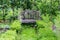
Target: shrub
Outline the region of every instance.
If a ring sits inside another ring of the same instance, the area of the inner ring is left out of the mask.
[[[12,29],[19,30],[21,27],[21,22],[18,20],[14,20],[16,21],[12,22],[11,27]]]
[[[54,32],[49,28],[42,28],[38,29],[38,39],[45,40],[56,40],[57,38]]]
[[[36,23],[38,26],[38,28],[46,28],[44,27],[48,28],[51,28],[52,26],[52,22],[45,22],[42,20],[37,20]]]
[[[4,33],[0,36],[0,40],[16,40],[16,34],[15,30],[8,30],[8,31]]]
[[[0,9],[0,19],[3,19],[3,10]]]
[[[21,33],[21,40],[36,40],[37,38],[35,37],[37,37],[35,33],[35,30],[32,28],[24,28]]]

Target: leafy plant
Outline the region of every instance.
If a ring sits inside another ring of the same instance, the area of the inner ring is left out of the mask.
[[[19,30],[21,27],[21,22],[19,20],[15,20],[11,25],[11,28],[17,30]]]
[[[3,19],[3,11],[4,10],[0,9],[0,19]]]
[[[50,17],[49,14],[44,14],[46,15],[42,14],[41,16],[44,22],[49,22],[50,21]]]
[[[44,20],[37,20],[36,22],[38,26],[38,39],[44,40],[55,40],[57,39],[53,39],[56,38],[56,36],[52,29],[52,27],[53,23],[49,20],[49,16],[48,15],[44,16],[43,14],[42,19]],[[46,39],[46,38],[47,38],[48,39]]]
[[[13,11],[10,7],[7,11],[7,16],[6,14],[5,19],[10,19],[13,15]]]
[[[38,26],[38,28],[51,28],[52,26],[52,22],[48,22],[48,23],[41,20],[37,20],[36,23]]]
[[[8,31],[4,33],[0,36],[0,40],[15,40],[16,39],[16,35],[17,35],[15,30],[8,30]]]
[[[32,28],[24,28],[21,33],[21,40],[37,40],[37,35],[35,34],[35,30]]]
[[[56,40],[57,38],[55,34],[52,30],[51,28],[41,28],[39,29],[38,30],[38,39],[44,40]],[[48,39],[46,39],[46,38],[47,38]]]

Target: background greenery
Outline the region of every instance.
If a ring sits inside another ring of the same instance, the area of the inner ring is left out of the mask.
[[[11,30],[9,30],[4,33],[0,34],[1,36],[0,35],[0,40],[60,40],[60,30],[59,32],[60,28],[60,0],[0,0],[0,27],[6,27],[4,26],[9,25],[10,29]],[[21,22],[18,20],[17,19],[18,16],[21,12],[22,11],[26,9],[37,10],[40,12],[40,17],[41,15],[42,20],[38,20],[36,21],[36,25],[38,25],[37,28],[33,27],[30,26],[32,25],[26,25],[28,24],[24,25],[21,25]],[[55,28],[53,30],[53,27],[57,27]]]

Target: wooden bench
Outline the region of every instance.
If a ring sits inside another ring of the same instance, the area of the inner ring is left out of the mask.
[[[35,20],[40,20],[40,12],[39,11],[26,9],[27,10],[22,11],[18,17],[22,24],[23,23],[35,23],[37,21]]]

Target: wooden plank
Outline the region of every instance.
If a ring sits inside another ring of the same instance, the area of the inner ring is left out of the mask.
[[[26,19],[21,21],[23,22],[21,23],[35,23],[36,21],[37,20],[33,20],[29,19],[31,20]]]

